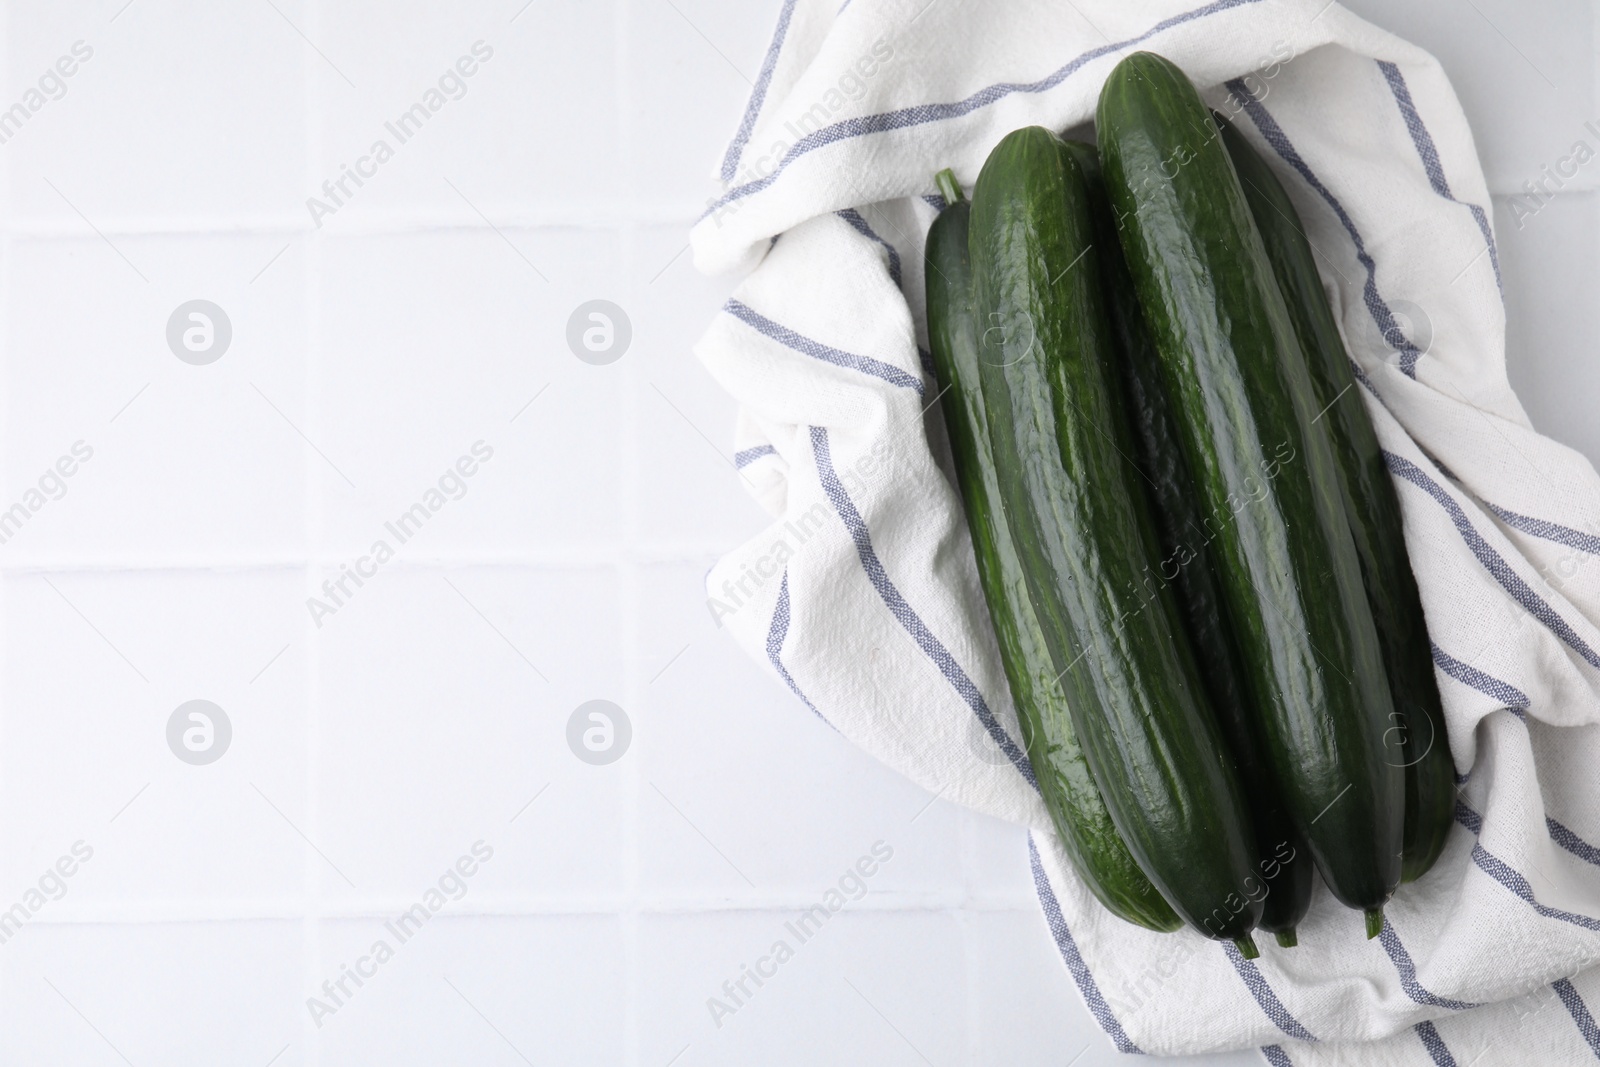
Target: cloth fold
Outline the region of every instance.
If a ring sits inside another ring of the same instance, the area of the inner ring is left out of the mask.
[[[774,521],[718,563],[706,578],[710,613],[744,648],[768,662],[805,707],[867,751],[942,797],[1027,826],[1043,924],[1093,1016],[1122,1051],[1181,1054],[1257,1046],[1270,1064],[1581,1063],[1600,1053],[1600,849],[1600,479],[1586,458],[1534,432],[1506,379],[1504,309],[1489,198],[1465,115],[1435,59],[1326,0],[1081,0],[1065,5],[1035,0],[787,0],[746,113],[716,173],[723,184],[691,236],[701,270],[749,272],[695,349],[708,371],[740,404],[734,464]],[[1460,785],[1455,827],[1437,867],[1390,902],[1382,936],[1366,941],[1361,918],[1319,889],[1293,951],[1265,943],[1257,961],[1189,932],[1155,935],[1110,916],[1077,880],[1057,843],[1025,757],[953,485],[926,351],[921,242],[940,205],[931,175],[948,165],[969,188],[990,148],[1008,131],[1029,124],[1086,132],[1103,79],[1121,56],[1145,48],[1174,59],[1270,161],[1301,212],[1400,495],[1409,550],[1423,597]]]

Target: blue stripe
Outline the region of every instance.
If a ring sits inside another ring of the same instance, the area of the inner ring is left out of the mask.
[[[872,544],[869,530],[840,481],[833,467],[827,429],[812,426],[810,434],[819,477],[825,491],[855,544],[863,568],[885,604],[922,650],[937,666],[946,679],[977,716],[991,737],[1029,784],[1037,791],[1038,785],[1028,757],[1006,732],[987,704],[977,687],[946,648],[921,620],[890,579]]]
[[[897,248],[874,231],[859,212],[853,208],[837,210],[836,215],[845,220],[862,235],[879,244],[887,250],[889,273],[897,289],[902,287],[901,259]]]
[[[1586,841],[1559,821],[1546,815],[1546,827],[1550,838],[1563,849],[1590,864],[1600,867],[1600,849]],[[1481,817],[1458,799],[1456,805],[1455,818],[1475,834],[1481,833]],[[1496,685],[1510,687],[1496,679],[1487,679]],[[1526,716],[1518,716],[1526,723]]]
[[[1292,1060],[1281,1046],[1276,1045],[1262,1046],[1260,1051],[1271,1067],[1293,1067]]]
[[[1600,866],[1600,849],[1585,841],[1570,829],[1554,819],[1547,816],[1546,821],[1547,831],[1554,842],[1567,851],[1589,863]],[[1481,834],[1482,817],[1459,799],[1456,804],[1455,818],[1474,834]]]
[[[936,211],[943,211],[947,205],[945,200],[941,194],[936,193],[934,194],[924,194],[922,197],[923,201],[931,206]]]
[[[1600,667],[1600,657],[1512,568],[1487,542],[1472,524],[1465,512],[1446,490],[1411,462],[1385,450],[1383,455],[1392,473],[1404,478],[1428,493],[1447,511],[1462,537],[1482,564],[1522,606],[1593,666]]]
[[[1222,944],[1234,967],[1266,1015],[1289,1037],[1306,1042],[1314,1042],[1318,1039],[1304,1028],[1283,1005],[1271,988],[1255,963],[1245,959],[1237,947],[1230,942]]]
[[[779,594],[766,642],[766,651],[773,666],[794,694],[821,720],[829,722],[800,689],[781,660],[781,653],[790,623],[790,603],[788,585],[787,566],[782,573]]]
[[[1579,1031],[1597,1057],[1600,1058],[1600,1030],[1581,997],[1569,979],[1562,978],[1552,983],[1552,987],[1567,1009]]]
[[[1590,931],[1600,931],[1600,919],[1556,909],[1538,902],[1527,879],[1491,853],[1479,842],[1475,842],[1472,851],[1474,862],[1487,874],[1527,903],[1541,916],[1568,923]],[[1482,817],[1458,798],[1455,818],[1475,834],[1481,833]]]
[[[1375,384],[1359,364],[1347,354],[1347,360],[1354,376],[1380,403],[1384,403],[1383,399],[1379,393]]]
[[[1456,203],[1464,203],[1473,216],[1485,240],[1495,275],[1498,289],[1501,293],[1503,298],[1503,286],[1496,244],[1493,237],[1491,225],[1485,209],[1476,203],[1467,203],[1457,200]]]
[[[1448,655],[1436,644],[1430,642],[1433,657],[1437,665],[1453,678],[1498,700],[1524,718],[1523,714],[1531,705],[1530,699],[1519,689]]]
[[[1420,1004],[1437,1007],[1442,1007],[1457,1011],[1466,1010],[1480,1005],[1436,995],[1422,986],[1418,980],[1416,966],[1387,917],[1380,933],[1381,943],[1398,971],[1402,988],[1409,997]]]
[[[1503,288],[1497,250],[1487,215],[1483,207],[1458,200],[1451,192],[1434,142],[1416,108],[1403,75],[1396,64],[1379,60],[1378,65],[1390,87],[1434,191],[1437,195],[1468,208],[1472,214],[1483,236],[1493,266],[1498,288]]]
[[[764,444],[737,451],[734,455],[734,461],[737,468],[742,469],[765,456],[777,454],[776,450],[771,444]]]
[[[894,385],[912,389],[921,394],[924,390],[923,382],[895,366],[870,357],[857,355],[817,342],[767,318],[736,299],[731,299],[724,305],[725,310],[761,333],[794,350],[822,361],[857,371],[886,381]]]
[[[1558,920],[1592,931],[1600,931],[1600,919],[1552,908],[1537,901],[1530,885],[1525,878],[1478,843],[1473,846],[1473,857],[1478,866],[1527,903],[1541,916]]]
[[[1458,1067],[1455,1060],[1432,1022],[1425,1021],[1415,1025],[1414,1030],[1429,1053],[1436,1067]]]
[[[1552,522],[1518,514],[1491,504],[1487,504],[1490,510],[1506,525],[1521,532],[1591,553],[1600,554],[1600,537]]]
[[[1052,89],[1094,59],[1132,47],[1172,27],[1237,7],[1257,3],[1262,0],[1217,0],[1205,6],[1165,19],[1137,36],[1095,48],[1081,54],[1045,78],[1029,83],[999,83],[989,86],[958,102],[937,104],[921,104],[888,112],[842,120],[816,130],[799,139],[786,153],[771,173],[734,188],[713,202],[700,217],[708,217],[729,203],[760,191],[773,183],[795,160],[812,151],[842,140],[958,118],[1015,94],[1036,94]]]
[[[1586,841],[1559,821],[1547,815],[1546,824],[1548,835],[1560,847],[1591,865],[1600,866],[1600,849]],[[1481,817],[1458,799],[1456,805],[1455,818],[1475,834],[1481,833]],[[1511,689],[1505,683],[1483,676],[1495,685]],[[1520,693],[1513,689],[1513,693],[1520,697]],[[1519,716],[1526,724],[1526,716]],[[1436,656],[1441,655],[1435,646]]]
[[[1031,866],[1036,890],[1045,918],[1065,963],[1073,977],[1090,1011],[1112,1040],[1119,1051],[1126,1054],[1143,1054],[1127,1035],[1099,990],[1094,978],[1077,947],[1043,867],[1031,830],[1028,839]]]
[[[1365,305],[1378,326],[1386,342],[1400,351],[1400,370],[1411,377],[1415,378],[1415,366],[1422,353],[1402,332],[1389,306],[1377,289],[1376,264],[1366,248],[1363,238],[1344,207],[1305,162],[1276,121],[1242,81],[1236,79],[1227,83],[1234,100],[1246,111],[1270,147],[1304,179],[1333,210],[1353,242],[1358,260],[1367,273],[1362,295]]]
[[[1593,865],[1600,866],[1600,849],[1585,841],[1569,828],[1547,815],[1546,820],[1547,831],[1552,840],[1566,851]]]
[[[779,16],[779,20],[738,129],[725,154],[721,169],[721,177],[724,182],[730,182],[734,179],[744,146],[748,143],[766,95],[796,4],[796,0],[785,0]]]

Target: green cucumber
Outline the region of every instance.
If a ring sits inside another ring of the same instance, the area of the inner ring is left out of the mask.
[[[1206,517],[1230,626],[1246,667],[1251,710],[1291,818],[1336,899],[1365,912],[1369,938],[1381,930],[1383,906],[1399,883],[1405,776],[1389,757],[1384,743],[1393,710],[1380,646],[1341,496],[1338,469],[1326,428],[1315,421],[1318,411],[1306,359],[1229,156],[1195,87],[1171,61],[1142,51],[1119,62],[1099,96],[1097,123],[1105,180],[1126,258],[1160,359],[1160,379],[1176,417],[1181,446]]]
[[[1389,759],[1405,767],[1405,814],[1401,880],[1411,882],[1434,865],[1454,820],[1455,776],[1422,604],[1407,553],[1398,498],[1313,257],[1313,252],[1291,200],[1269,167],[1239,132],[1220,115],[1214,115],[1276,274],[1308,362],[1322,420],[1328,427],[1339,464],[1345,507],[1382,648],[1395,708]]]
[[[1176,930],[1182,923],[1139,868],[1113,824],[1075,736],[1065,700],[1028,595],[1025,579],[1003,514],[980,385],[978,355],[982,330],[974,313],[968,238],[970,207],[948,169],[937,177],[947,205],[931,226],[924,251],[929,338],[957,481],[973,543],[980,582],[990,613],[1028,755],[1057,834],[1081,880],[1109,911],[1132,923],[1161,932]]]
[[[1274,934],[1283,946],[1295,944],[1294,929],[1308,912],[1316,872],[1283,803],[1248,709],[1244,666],[1225,619],[1221,593],[1191,477],[1177,441],[1177,430],[1159,379],[1159,365],[1120,246],[1094,146],[1069,140],[1067,145],[1084,174],[1089,187],[1107,304],[1118,343],[1123,391],[1137,448],[1135,459],[1147,483],[1161,546],[1158,579],[1172,583],[1198,658],[1211,705],[1238,770],[1250,808],[1258,848],[1256,877],[1266,890],[1260,927]]]
[[[1237,778],[1225,754],[1173,596],[1149,579],[1158,548],[1148,504],[1129,458],[1133,447],[1117,392],[1111,330],[1105,313],[1086,185],[1060,138],[1038,126],[1006,135],[987,158],[973,193],[969,238],[977,318],[985,325],[980,352],[980,379],[1003,512],[1046,646],[1060,677],[1074,730],[1114,824],[1140,867],[1181,918],[1212,939],[1232,940],[1247,957],[1257,953],[1249,934],[1259,920],[1261,903],[1247,889],[1255,860],[1255,844]]]

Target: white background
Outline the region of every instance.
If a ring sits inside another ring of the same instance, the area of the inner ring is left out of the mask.
[[[1118,1058],[1084,1009],[1039,917],[1021,831],[938,801],[847,745],[715,631],[701,602],[700,578],[715,557],[765,522],[730,468],[732,409],[689,352],[734,282],[696,276],[684,245],[763,56],[779,0],[506,0],[494,3],[110,2],[6,4],[0,110],[16,101],[80,39],[94,54],[0,149],[3,207],[0,510],[18,501],[78,440],[94,454],[0,549],[0,911],[18,901],[79,840],[94,853],[0,950],[0,1059],[9,1064],[779,1064],[1098,1064]],[[1593,8],[1555,0],[1363,0],[1352,7],[1440,55],[1466,107],[1490,181],[1508,299],[1511,375],[1537,428],[1600,457],[1595,170],[1518,227],[1507,198],[1567,152],[1595,117]],[[869,887],[718,1028],[706,1005],[879,840],[894,850]],[[494,56],[319,229],[305,201],[358,157],[480,39]],[[494,852],[452,901],[318,1025],[306,1001],[353,963],[478,840]],[[632,320],[632,346],[611,366],[581,363],[564,341],[569,314],[593,297],[616,301]],[[232,321],[231,347],[210,366],[182,363],[166,345],[167,317],[195,297],[215,301]],[[567,748],[567,717],[596,697],[626,709],[634,740],[617,763],[590,767]],[[167,748],[167,718],[191,698],[225,708],[234,738],[216,764],[191,767]],[[404,546],[384,530],[480,439],[494,457]],[[382,537],[397,555],[318,627],[306,599]]]

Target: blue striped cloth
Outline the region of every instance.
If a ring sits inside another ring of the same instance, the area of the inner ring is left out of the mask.
[[[984,5],[918,0],[786,0],[751,100],[716,174],[720,183],[692,237],[702,270],[749,272],[696,348],[705,367],[740,403],[734,466],[775,518],[709,572],[710,613],[794,692],[798,707],[939,795],[1027,826],[1040,926],[1109,1042],[1123,1052],[1184,1053],[1255,1047],[1269,1064],[1567,1064],[1599,1059],[1600,919],[1600,479],[1582,456],[1534,433],[1507,381],[1501,271],[1486,188],[1459,102],[1433,58],[1322,0],[989,0]],[[976,579],[970,544],[947,470],[922,314],[921,240],[941,204],[930,177],[947,165],[969,186],[997,138],[1026,123],[1067,130],[1090,119],[1102,80],[1120,56],[1145,47],[1178,61],[1272,162],[1303,214],[1360,382],[1342,402],[1364,403],[1374,418],[1404,508],[1407,540],[1422,591],[1461,784],[1454,830],[1437,868],[1390,903],[1382,936],[1367,942],[1359,918],[1320,892],[1291,952],[1266,943],[1257,961],[1187,932],[1160,936],[1129,926],[1102,910],[1070,871],[1037,795]]]

